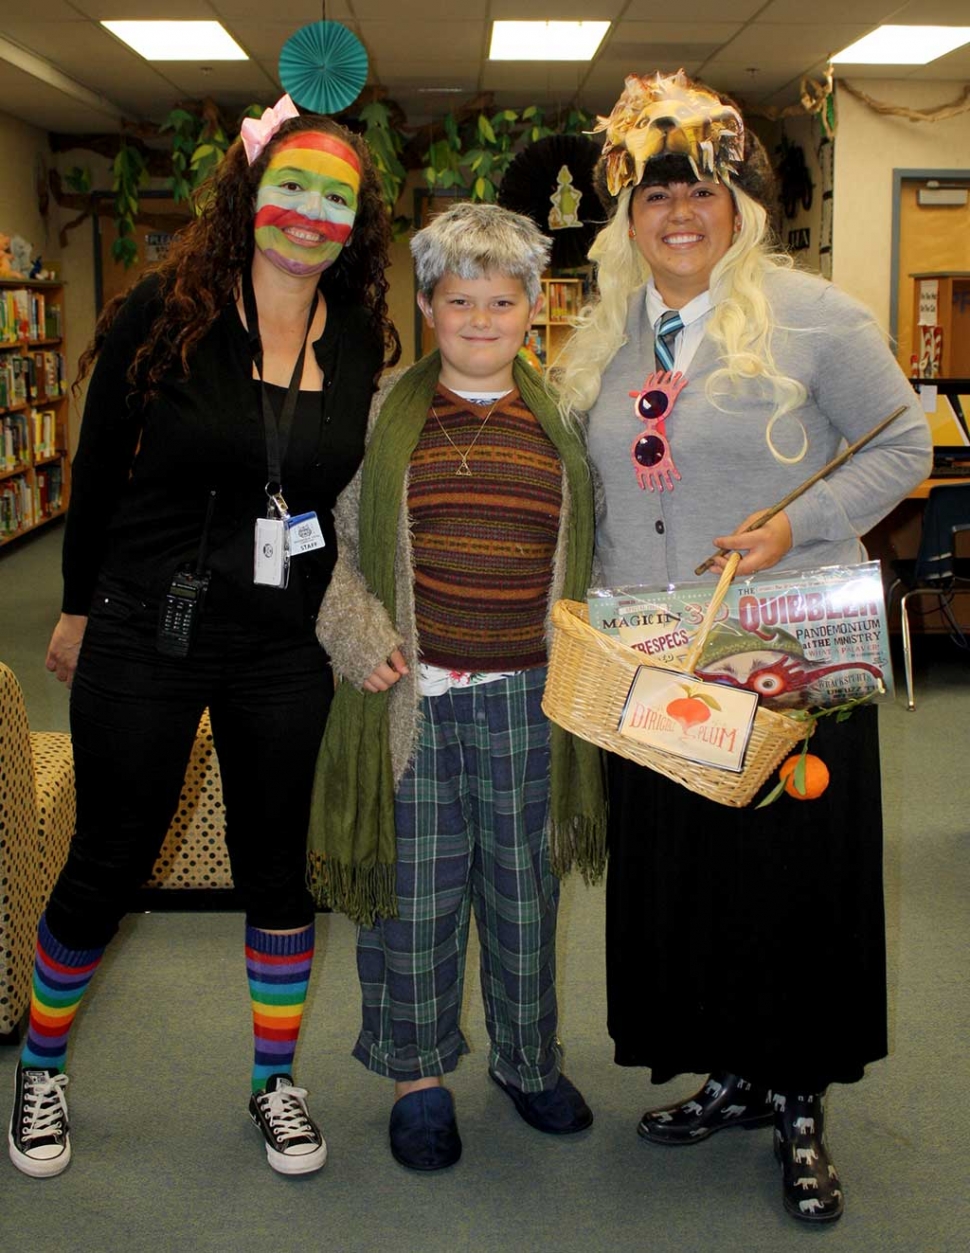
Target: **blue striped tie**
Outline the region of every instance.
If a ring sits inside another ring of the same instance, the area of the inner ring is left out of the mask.
[[[674,367],[674,341],[678,333],[685,327],[679,312],[668,310],[659,318],[655,328],[655,341],[654,345],[655,357],[658,368],[663,371],[672,371]]]

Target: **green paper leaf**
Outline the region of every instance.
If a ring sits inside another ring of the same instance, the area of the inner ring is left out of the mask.
[[[765,807],[777,800],[784,790],[786,781],[782,779],[762,800],[755,808],[758,809]]]

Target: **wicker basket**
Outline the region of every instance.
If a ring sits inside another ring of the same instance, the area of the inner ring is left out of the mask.
[[[561,599],[552,609],[553,639],[542,709],[553,721],[578,736],[647,767],[717,803],[740,808],[750,803],[782,760],[800,748],[815,724],[758,707],[740,774],[690,762],[620,734],[617,729],[629,689],[638,668],[649,663],[641,653],[589,625],[586,604]],[[731,581],[740,556],[732,557],[721,577],[704,620],[682,665],[667,664],[663,667],[693,674],[717,611]]]

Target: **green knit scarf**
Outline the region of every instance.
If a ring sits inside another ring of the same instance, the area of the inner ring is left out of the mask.
[[[311,812],[309,847],[312,884],[316,897],[368,927],[376,917],[396,917],[394,787],[389,739],[389,692],[365,693],[343,681],[335,693],[317,766]],[[359,520],[360,571],[371,591],[381,600],[393,622],[396,610],[395,566],[402,495],[410,459],[425,424],[440,373],[440,356],[436,351],[413,366],[391,390],[376,421],[363,463]],[[599,749],[551,724],[550,787],[550,828],[552,868],[560,876],[576,865],[588,882],[601,877],[605,862],[605,802]],[[563,423],[538,374],[517,359],[513,367],[514,381],[524,401],[556,448],[567,475],[570,504],[563,596],[581,600],[587,591],[593,543],[592,489],[581,439]]]

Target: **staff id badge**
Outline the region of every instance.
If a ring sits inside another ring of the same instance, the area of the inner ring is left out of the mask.
[[[287,526],[282,518],[257,518],[255,525],[254,562],[254,584],[283,589],[287,587],[289,574],[289,553],[287,547]]]
[[[325,547],[325,541],[317,515],[312,511],[288,518],[285,523],[287,532],[287,546],[290,557],[294,557]]]

